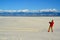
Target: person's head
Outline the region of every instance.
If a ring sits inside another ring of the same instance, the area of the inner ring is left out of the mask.
[[[52,23],[54,21],[52,18]]]

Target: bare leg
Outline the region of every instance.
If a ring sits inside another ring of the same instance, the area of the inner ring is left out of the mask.
[[[50,32],[50,27],[49,25],[48,32]]]
[[[53,27],[51,27],[51,32],[53,32]]]

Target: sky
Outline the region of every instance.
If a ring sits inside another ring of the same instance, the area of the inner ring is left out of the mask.
[[[0,9],[7,10],[16,10],[23,9],[21,10],[26,9],[33,10],[46,9],[56,9],[60,10],[60,0],[0,0]]]

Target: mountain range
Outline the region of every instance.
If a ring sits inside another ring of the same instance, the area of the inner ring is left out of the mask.
[[[55,9],[51,9],[39,10],[35,10],[31,11],[26,9],[27,10],[17,10],[19,11],[13,10],[2,10],[4,11],[0,10],[0,16],[60,16],[60,12]]]

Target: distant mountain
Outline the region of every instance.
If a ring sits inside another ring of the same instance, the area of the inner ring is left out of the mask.
[[[47,9],[35,10],[23,9],[25,10],[0,10],[0,16],[60,16],[60,11],[59,11],[55,9]]]
[[[60,12],[0,12],[0,16],[60,16]]]

